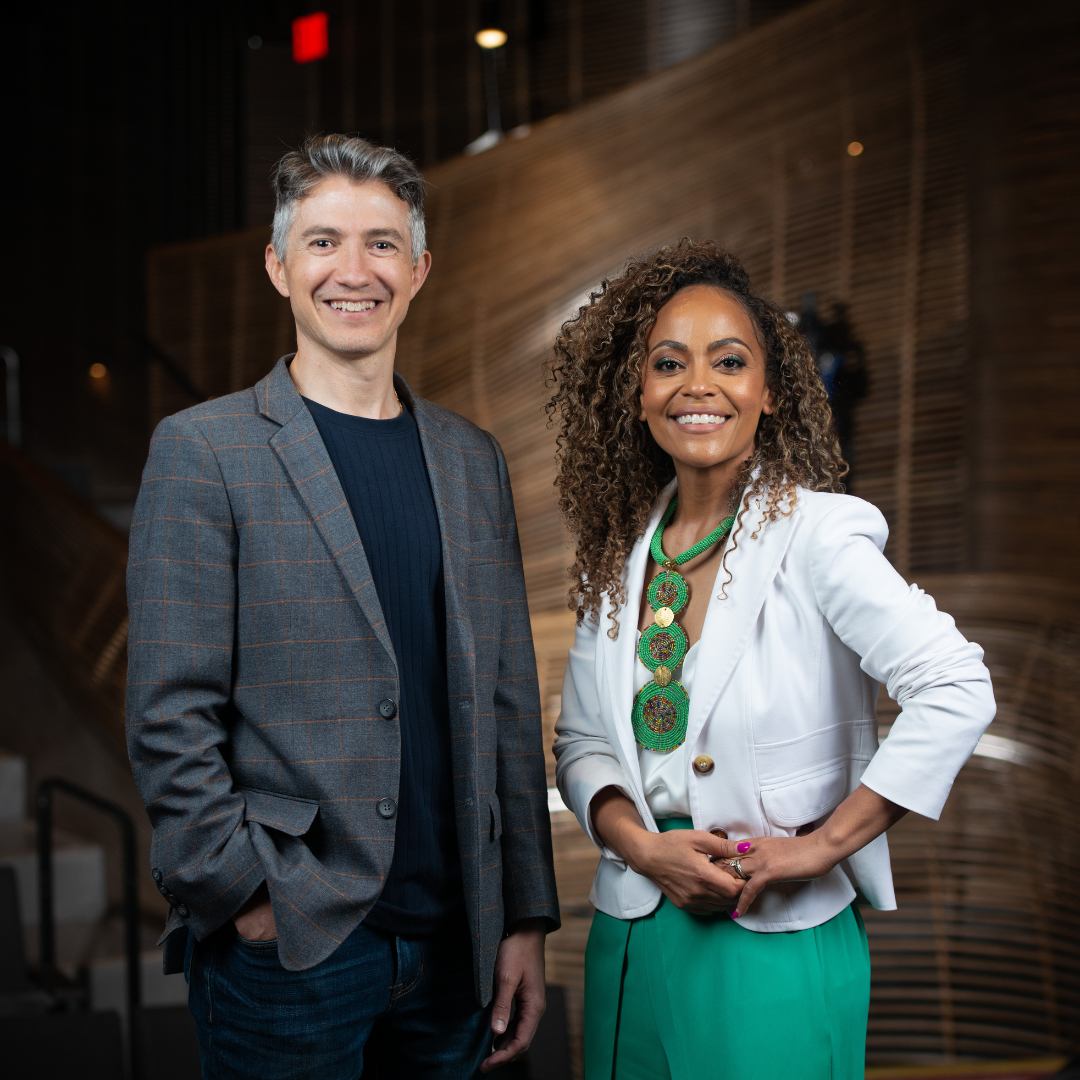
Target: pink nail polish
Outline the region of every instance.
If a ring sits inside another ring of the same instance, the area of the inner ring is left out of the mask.
[[[737,844],[737,852],[741,854],[746,852],[750,850],[751,844],[749,841]]]
[[[736,919],[740,918],[740,914],[736,909],[734,912],[733,910],[731,917],[732,919]]]

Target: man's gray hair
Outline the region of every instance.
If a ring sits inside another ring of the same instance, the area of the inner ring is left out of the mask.
[[[307,137],[299,149],[285,154],[274,166],[271,177],[276,203],[272,229],[272,245],[279,259],[284,258],[297,203],[308,196],[322,180],[332,176],[342,176],[357,184],[374,181],[383,183],[408,205],[408,217],[411,236],[411,254],[414,266],[427,248],[424,212],[425,184],[422,174],[406,156],[391,148],[379,146],[361,138],[334,134]]]

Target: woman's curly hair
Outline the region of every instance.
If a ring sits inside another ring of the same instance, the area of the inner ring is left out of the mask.
[[[840,491],[847,468],[841,456],[826,393],[806,341],[777,306],[751,292],[749,276],[737,258],[713,242],[686,239],[630,262],[616,280],[604,280],[585,306],[561,327],[549,373],[549,384],[557,388],[546,409],[557,430],[558,502],[577,544],[568,606],[576,610],[579,625],[586,615],[596,619],[605,592],[611,600],[609,637],[617,637],[619,608],[627,602],[621,571],[634,544],[643,534],[652,507],[662,487],[674,476],[673,461],[655,442],[647,425],[639,420],[641,384],[648,337],[661,308],[680,290],[693,285],[710,285],[733,294],[754,321],[766,356],[766,380],[775,397],[774,413],[760,417],[754,455],[745,463],[734,487],[734,499],[743,494],[738,525],[756,497],[763,495],[764,515],[750,538],[756,537],[761,526],[793,511],[797,485],[813,490]]]

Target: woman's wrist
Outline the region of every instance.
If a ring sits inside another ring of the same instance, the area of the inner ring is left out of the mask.
[[[813,858],[819,863],[821,870],[820,876],[827,874],[841,861],[849,854],[843,848],[841,837],[824,828],[822,828],[805,837],[804,841],[810,846],[813,852]]]
[[[631,820],[623,819],[618,824],[614,840],[618,846],[615,848],[631,869],[636,873],[648,876],[649,857],[655,836],[641,824]]]
[[[635,871],[640,873],[641,857],[652,834],[644,827],[640,816],[632,801],[618,788],[612,786],[602,789],[591,799],[590,815],[595,835],[602,846],[612,851]]]

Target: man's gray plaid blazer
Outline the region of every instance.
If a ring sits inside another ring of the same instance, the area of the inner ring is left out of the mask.
[[[256,387],[208,402],[163,420],[154,435],[130,534],[128,585],[130,615],[127,723],[130,760],[153,827],[152,867],[171,908],[165,931],[167,970],[178,970],[189,928],[200,940],[228,921],[264,879],[270,889],[282,965],[296,971],[323,961],[357,927],[380,894],[394,847],[395,821],[379,815],[379,801],[398,798],[399,722],[380,716],[379,702],[398,699],[396,660],[356,525],[313,419],[290,378],[286,357]],[[397,376],[395,386],[417,422],[441,528],[447,615],[447,670],[457,828],[479,1003],[490,1000],[494,960],[506,926],[536,915],[558,925],[536,673],[513,505],[503,453],[493,438],[464,419],[412,394]]]

